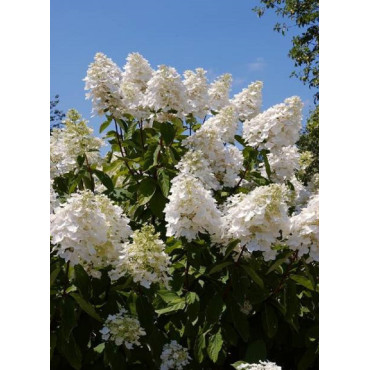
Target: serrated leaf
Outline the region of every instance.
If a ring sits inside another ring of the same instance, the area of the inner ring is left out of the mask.
[[[158,182],[162,192],[165,197],[167,198],[169,193],[170,185],[170,178],[168,174],[164,168],[160,168],[157,172],[158,178]]]
[[[211,336],[210,336],[207,348],[207,352],[210,359],[215,363],[217,362],[218,356],[223,344],[223,340],[221,332],[221,328],[220,328],[217,333]]]
[[[79,295],[80,294],[75,293],[71,293],[70,296],[72,296],[78,304],[82,310],[83,310],[89,315],[93,318],[100,322],[102,322],[103,321],[98,314],[93,306]]]

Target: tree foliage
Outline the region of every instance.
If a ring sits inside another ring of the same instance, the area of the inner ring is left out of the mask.
[[[60,101],[59,99],[59,95],[55,95],[53,100],[50,101],[50,127],[51,131],[54,128],[58,128],[62,126],[62,121],[63,121],[65,117],[65,113],[62,111],[56,108]]]
[[[261,5],[253,9],[261,18],[267,9],[273,9],[277,15],[287,19],[293,23],[291,24],[277,22],[274,27],[274,30],[285,35],[288,30],[294,27],[297,27],[303,31],[292,38],[292,47],[289,52],[289,57],[294,60],[295,66],[299,68],[291,74],[297,77],[311,88],[318,89],[319,85],[319,0],[261,0]],[[319,92],[317,91],[314,96],[317,102],[319,98]]]

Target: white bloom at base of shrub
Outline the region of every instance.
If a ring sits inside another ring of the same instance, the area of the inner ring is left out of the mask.
[[[262,103],[262,90],[263,84],[260,80],[250,84],[247,88],[243,89],[240,93],[236,94],[230,102],[236,109],[238,116],[239,120],[243,121],[248,120],[256,116],[260,111]]]
[[[236,133],[238,124],[238,120],[234,106],[228,106],[221,109],[217,115],[211,117],[211,118],[207,119],[198,132],[201,130],[206,131],[215,130],[219,136],[222,141],[231,143],[235,141],[234,137]]]
[[[112,60],[102,53],[97,53],[94,58],[94,62],[90,64],[87,72],[87,76],[84,78],[85,84],[85,90],[89,90],[85,97],[92,100],[93,110],[97,115],[104,115],[108,110],[115,118],[120,118],[122,114],[122,103],[119,91],[120,89],[122,78],[122,71]]]
[[[245,121],[243,127],[243,138],[252,146],[275,151],[285,146],[294,145],[299,138],[299,133],[301,129],[302,112],[303,104],[299,97],[292,97],[285,100],[284,103],[276,105],[261,113],[249,121]]]
[[[154,72],[152,78],[148,81],[146,94],[145,92],[143,105],[146,106],[155,111],[163,110],[161,111],[166,112],[171,110],[175,110],[179,116],[186,114],[190,111],[187,101],[187,96],[185,87],[181,80],[181,77],[173,67],[169,67],[164,65],[160,65],[157,71]]]
[[[78,167],[77,160],[78,156],[86,156],[90,165],[98,165],[102,163],[102,159],[99,152],[101,147],[105,145],[102,139],[92,136],[93,129],[88,127],[85,121],[81,119],[81,115],[75,110],[72,109],[67,112],[67,118],[64,127],[59,129],[53,129],[50,138],[50,167],[51,178],[57,177],[74,170],[74,169]]]
[[[202,68],[198,68],[194,71],[188,70],[184,72],[184,85],[186,89],[188,102],[189,106],[191,107],[189,112],[193,114],[194,116],[203,118],[207,114],[208,110],[208,85],[206,75],[207,72]]]
[[[105,195],[94,195],[90,190],[85,190],[78,193],[74,193],[67,201],[55,209],[55,214],[51,215],[51,225],[50,230],[52,238],[52,242],[55,246],[54,249],[60,257],[70,262],[72,266],[77,264],[81,264],[91,276],[99,278],[101,275],[99,269],[110,265],[117,260],[122,247],[122,243],[127,241],[132,232],[129,224],[129,220],[123,213],[121,208],[113,204],[111,200]]]
[[[138,282],[144,287],[149,289],[152,283],[164,284],[168,290],[169,288],[168,283],[171,279],[169,275],[170,259],[168,255],[164,252],[166,246],[161,239],[159,233],[155,234],[155,228],[151,225],[145,225],[140,230],[136,230],[132,236],[133,241],[124,244],[120,258],[114,268],[109,274],[112,280],[117,280],[122,276],[127,274],[132,276],[134,282]]]
[[[268,186],[261,186],[246,194],[240,193],[233,196],[228,199],[224,209],[223,224],[223,234],[221,237],[226,240],[239,239],[241,246],[246,245],[247,250],[251,252],[256,251],[262,251],[266,261],[276,258],[276,251],[272,247],[281,233],[286,236],[289,229],[289,219],[287,214],[288,208],[286,202],[288,190],[285,185],[276,184],[272,184]]]
[[[53,186],[53,181],[54,180],[50,179],[50,214],[54,213],[54,209],[58,207],[59,205],[59,199],[57,198],[57,194],[54,189]]]
[[[160,368],[160,370],[170,370],[172,369],[177,370],[181,370],[185,367],[190,363],[191,358],[188,353],[188,349],[183,347],[174,340],[169,343],[164,345],[162,353],[160,357],[162,361]]]
[[[124,309],[121,309],[117,314],[108,316],[104,324],[104,327],[99,331],[102,335],[102,339],[106,341],[110,341],[114,342],[118,346],[124,344],[127,349],[133,349],[133,345],[140,346],[139,338],[147,334],[141,326],[140,327],[140,322],[135,318],[131,316],[126,314],[128,312]]]
[[[294,175],[295,171],[299,169],[299,163],[300,155],[297,147],[294,145],[292,146],[283,147],[273,152],[268,153],[267,156],[271,171],[271,177],[272,181],[277,182],[283,182],[289,179]],[[265,165],[262,165],[261,172],[262,176],[267,177]]]
[[[218,77],[210,86],[208,90],[209,100],[209,106],[211,110],[218,111],[229,104],[229,93],[231,86],[232,80],[232,76],[229,74],[225,74]]]
[[[290,231],[291,235],[288,237],[287,244],[292,250],[297,250],[299,257],[309,253],[310,260],[319,261],[319,195],[315,194],[310,199],[306,207],[302,209],[300,213],[291,217],[290,222]]]
[[[217,207],[216,202],[209,190],[205,189],[201,182],[191,175],[181,173],[171,180],[172,185],[169,200],[164,210],[165,215],[165,219],[167,223],[167,236],[184,237],[189,241],[196,239],[199,233],[205,233],[214,234],[218,232],[221,222],[221,214]]]
[[[190,150],[186,152],[180,161],[175,167],[179,170],[180,173],[192,175],[202,182],[202,183],[206,189],[210,189],[217,190],[221,188],[221,186],[212,171],[211,166],[209,162],[201,151],[197,150]]]
[[[144,58],[141,54],[137,53],[131,53],[127,56],[126,61],[127,61],[124,67],[124,71],[122,77],[124,82],[130,82],[136,85],[140,92],[144,93],[147,87],[147,83],[151,78],[154,72],[149,63],[147,59]]]
[[[259,364],[253,363],[255,364],[251,364],[244,362],[240,361],[232,365],[236,370],[282,370],[282,368],[275,363],[269,362],[260,361]]]

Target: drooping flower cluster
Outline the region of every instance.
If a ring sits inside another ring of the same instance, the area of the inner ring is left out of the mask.
[[[191,357],[189,356],[188,349],[183,347],[174,340],[169,343],[164,345],[162,353],[160,357],[162,361],[160,368],[160,370],[170,370],[172,369],[177,370],[181,370],[185,367],[190,363]]]
[[[169,202],[164,209],[165,217],[167,224],[167,236],[184,237],[189,241],[196,239],[199,233],[206,233],[213,234],[217,233],[221,220],[221,214],[217,207],[216,202],[209,190],[205,189],[200,181],[192,175],[181,173],[172,180],[171,193],[169,197]]]
[[[54,210],[55,214],[51,215],[51,226],[50,230],[52,238],[52,243],[55,245],[54,249],[60,257],[74,265],[81,264],[91,276],[100,277],[100,269],[109,265],[116,261],[122,248],[122,243],[127,241],[132,232],[129,224],[129,220],[123,213],[122,209],[118,206],[114,205],[110,199],[104,195],[94,195],[90,190],[85,190],[78,193],[74,193],[68,198],[66,203],[62,204]]]
[[[140,326],[140,322],[135,318],[130,315],[128,315],[126,309],[122,309],[116,314],[108,316],[104,324],[104,327],[99,331],[102,335],[102,339],[106,341],[110,341],[114,342],[118,346],[124,344],[127,349],[132,349],[134,345],[140,346],[140,337],[146,335],[145,330]]]
[[[77,166],[77,159],[79,156],[84,157],[84,160],[88,162],[90,166],[94,164],[101,164],[102,160],[99,151],[104,144],[102,139],[92,136],[93,129],[89,128],[84,120],[83,121],[77,111],[72,109],[67,114],[67,119],[63,128],[59,129],[53,129],[50,138],[50,152],[51,178],[57,177],[74,170]]]
[[[275,259],[276,251],[272,248],[281,234],[286,236],[289,229],[289,219],[287,213],[287,205],[286,203],[287,191],[286,185],[272,184],[271,185],[258,187],[248,194],[239,193],[229,198],[225,207],[223,220],[223,233],[222,237],[226,239],[239,239],[242,246],[246,246],[247,250],[251,252],[256,251],[262,251],[264,256],[265,260]]]
[[[299,258],[307,253],[313,261],[319,261],[319,195],[315,194],[310,199],[306,207],[301,210],[301,212],[291,217],[290,230],[291,235],[288,238],[287,245],[293,250],[297,250]]]
[[[170,259],[168,255],[164,252],[165,245],[159,237],[159,233],[155,233],[155,228],[151,225],[144,225],[141,230],[136,230],[132,236],[133,241],[125,243],[122,250],[120,258],[115,267],[109,274],[113,281],[126,274],[132,277],[134,282],[138,282],[144,287],[149,289],[152,283],[159,283],[164,284],[168,289],[168,283],[170,279],[169,273]]]
[[[236,365],[234,363],[233,367],[234,366],[236,370],[282,370],[282,368],[274,363],[267,361],[260,361],[258,364],[254,363],[255,364],[250,364],[245,362],[241,362]]]

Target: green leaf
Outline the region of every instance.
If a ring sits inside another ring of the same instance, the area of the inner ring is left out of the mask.
[[[308,279],[303,276],[299,275],[292,274],[291,276],[290,274],[290,278],[296,282],[300,285],[312,291],[314,291],[314,288],[312,282]]]
[[[247,273],[254,282],[262,289],[264,288],[264,283],[262,279],[255,271],[251,266],[247,265],[242,265],[242,267]]]
[[[266,346],[263,340],[257,340],[250,343],[247,348],[246,354],[244,360],[249,363],[257,363],[260,361],[266,360],[267,355],[267,351]]]
[[[90,279],[88,275],[84,269],[81,265],[76,265],[75,267],[74,265],[75,279],[75,284],[79,290],[82,296],[88,299],[90,298],[91,286]]]
[[[58,266],[51,272],[50,277],[50,285],[51,287],[54,283],[58,275],[61,270],[61,266]]]
[[[267,275],[278,268],[280,266],[285,262],[287,261],[287,259],[291,253],[289,253],[289,254],[281,258],[276,260],[270,267],[266,273],[266,275]]]
[[[70,337],[69,343],[61,337],[58,337],[58,341],[57,345],[58,349],[63,356],[65,357],[68,362],[74,369],[79,370],[81,369],[82,361],[82,355],[80,349],[77,344],[72,334]]]
[[[164,196],[167,198],[169,193],[170,185],[170,178],[168,174],[165,169],[166,168],[159,168],[157,172],[158,178],[158,182]]]
[[[167,200],[163,195],[161,191],[160,191],[158,187],[154,194],[150,200],[149,205],[150,210],[152,211],[155,216],[161,219],[164,217],[164,213],[163,213]]]
[[[161,314],[169,313],[184,309],[185,307],[185,301],[184,301],[177,303],[173,305],[169,306],[165,308],[159,309],[155,311],[158,315],[163,315]]]
[[[96,320],[100,322],[102,322],[103,321],[98,314],[93,306],[79,295],[80,294],[74,293],[70,293],[70,294],[75,300],[78,304],[82,310],[83,310],[89,315]]]
[[[217,294],[211,298],[208,303],[206,307],[205,313],[207,322],[212,324],[218,322],[219,319],[222,313],[224,304],[223,300],[220,294]]]
[[[193,292],[188,292],[185,297],[185,300],[187,304],[192,304],[197,301],[199,301],[199,295],[198,297],[197,293]]]
[[[99,133],[101,133],[108,127],[111,122],[111,119],[109,119],[107,120],[101,124],[100,128],[99,129]]]
[[[206,341],[205,334],[199,334],[196,339],[194,345],[193,351],[195,360],[199,363],[202,363],[204,359],[204,351],[206,347]]]
[[[226,267],[231,265],[235,262],[227,261],[225,262],[224,262],[217,264],[214,266],[212,268],[209,272],[208,274],[210,275],[220,271]]]
[[[231,241],[227,246],[225,253],[224,260],[227,259],[227,258],[232,252],[239,243],[240,242],[237,238],[236,240]]]
[[[61,332],[63,337],[65,341],[69,342],[70,335],[74,327],[76,327],[77,323],[75,312],[75,306],[74,302],[71,298],[67,297],[62,301],[60,308],[61,312]]]
[[[105,343],[102,343],[100,344],[95,347],[94,347],[93,351],[99,354],[100,354],[104,351],[105,347]]]
[[[174,292],[166,290],[160,290],[156,292],[165,303],[171,303],[169,304],[181,302],[184,300]]]
[[[249,338],[250,334],[250,329],[248,320],[247,320],[245,315],[240,311],[240,307],[238,303],[232,299],[231,304],[232,304],[231,308],[232,318],[234,326],[234,327],[239,334],[245,343],[246,342],[247,342]]]
[[[286,317],[288,321],[294,317],[297,313],[298,309],[298,300],[296,288],[296,284],[292,280],[288,280],[286,290],[285,302],[286,308]]]
[[[138,190],[138,205],[143,205],[149,202],[154,194],[156,189],[156,184],[153,179],[149,178],[145,178],[140,182]]]
[[[174,127],[169,122],[165,122],[161,124],[160,129],[161,134],[163,139],[166,144],[166,145],[170,145],[173,141],[176,135],[176,131]]]
[[[267,151],[266,150],[262,150],[261,152],[264,162],[267,175],[270,180],[271,173],[271,169],[268,159],[267,155]]]
[[[114,189],[114,185],[110,177],[105,173],[99,170],[95,170],[97,169],[91,171],[93,171],[93,172],[99,179],[106,188],[110,191],[111,191]]]
[[[262,312],[262,325],[265,332],[269,338],[272,338],[276,335],[278,327],[278,319],[276,315],[272,306],[266,304],[264,309]]]
[[[210,336],[208,345],[207,350],[208,355],[211,360],[215,363],[217,362],[218,356],[223,344],[223,340],[221,332],[221,328],[220,328],[217,333],[211,336]]]

